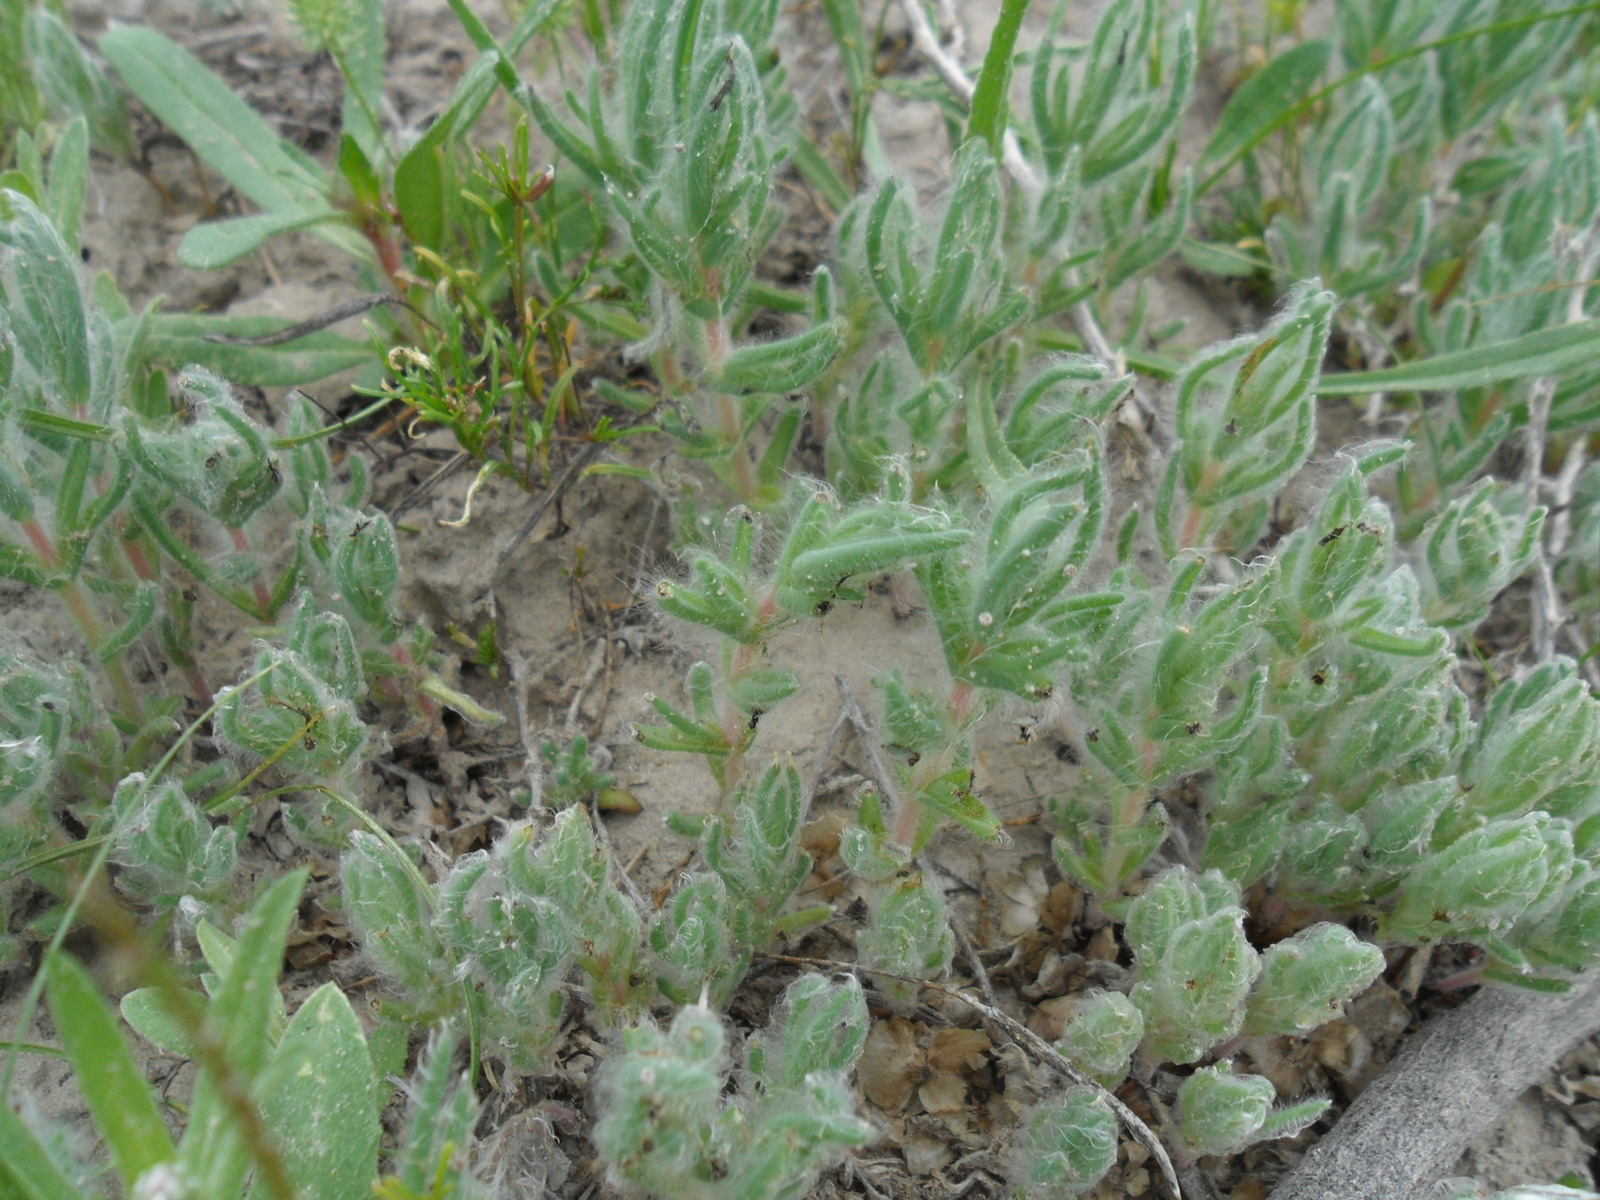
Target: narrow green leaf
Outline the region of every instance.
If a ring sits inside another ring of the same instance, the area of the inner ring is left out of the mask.
[[[790,338],[738,347],[727,356],[721,372],[721,384],[732,391],[746,393],[785,393],[804,387],[831,364],[843,346],[843,329],[831,321]]]
[[[131,156],[134,152],[123,92],[112,85],[99,65],[91,59],[66,22],[49,7],[18,4],[13,7],[27,12],[24,28],[10,25],[11,17],[0,23],[0,39],[9,34],[25,52],[32,74],[47,107],[55,116],[79,114],[87,117],[95,146],[111,154]],[[20,114],[17,107],[0,105],[13,119]],[[29,116],[18,123],[24,128],[31,128],[35,119]],[[0,70],[6,70],[8,56],[0,52]],[[14,72],[24,78],[30,73],[24,68]]]
[[[94,422],[82,421],[37,409],[23,409],[17,414],[22,427],[30,432],[74,439],[80,439],[101,442],[110,441],[115,434],[111,427]]]
[[[181,1148],[180,1163],[202,1195],[236,1195],[258,1152],[233,1115],[236,1089],[259,1075],[271,1052],[275,1019],[283,1003],[277,985],[286,936],[309,870],[302,867],[277,880],[253,907],[236,946],[212,932],[211,940],[219,961],[231,954],[231,962],[206,1011],[203,1039],[220,1045],[231,1079],[218,1078],[211,1070],[203,1071],[197,1080],[191,1106],[189,1127]]]
[[[449,6],[472,42],[480,51],[493,54],[493,66],[496,76],[509,94],[515,95],[521,85],[511,58],[501,51],[492,34],[466,0],[448,0]]]
[[[0,275],[8,302],[8,313],[18,355],[27,360],[45,383],[47,400],[63,412],[86,409],[90,397],[91,375],[87,319],[75,272],[76,259],[41,209],[18,191],[0,191]]]
[[[972,99],[967,134],[968,139],[978,138],[987,141],[996,157],[1000,156],[1007,117],[1007,99],[1012,72],[1014,49],[1022,23],[1030,4],[1030,0],[1002,0],[999,18],[984,60]]]
[[[288,327],[293,322],[269,315],[232,317],[184,313],[154,313],[148,321],[144,347],[145,364],[178,369],[196,363],[240,386],[278,387],[302,385],[377,360],[373,345],[323,330],[278,346],[264,347],[209,341],[207,334],[246,338],[265,336]]]
[[[1329,60],[1332,47],[1331,42],[1319,39],[1300,44],[1275,58],[1237,89],[1225,105],[1216,129],[1199,160],[1203,164],[1225,160],[1242,151],[1258,139],[1311,90]]]
[[[160,590],[153,581],[144,581],[137,585],[127,611],[127,618],[122,625],[111,633],[95,650],[96,658],[102,662],[109,662],[117,658],[143,633],[155,616]]]
[[[1600,353],[1600,320],[1587,320],[1540,330],[1499,343],[1416,361],[1401,366],[1377,371],[1343,373],[1320,379],[1315,390],[1322,395],[1353,395],[1394,391],[1449,391],[1486,386],[1504,380],[1557,374],[1575,367],[1592,364]]]
[[[800,137],[792,148],[790,158],[799,174],[812,186],[835,213],[843,211],[853,197],[851,189],[839,173],[821,152],[808,138]]]
[[[146,1169],[174,1158],[174,1148],[149,1087],[132,1058],[112,1010],[87,971],[71,956],[59,952],[49,961],[48,1005],[99,1133],[105,1138],[127,1192]]]
[[[226,266],[251,253],[270,237],[280,233],[307,227],[339,215],[324,205],[316,208],[294,208],[200,224],[190,229],[180,243],[177,254],[180,265],[195,270],[212,270]]]
[[[58,135],[51,155],[47,202],[50,217],[68,246],[75,249],[79,246],[87,181],[89,144],[89,131],[86,119],[79,115],[66,125]]]
[[[438,145],[425,137],[409,150],[396,168],[393,184],[394,199],[407,234],[415,244],[437,248],[444,234],[446,203],[444,154]],[[494,89],[492,65],[486,60],[479,60],[483,69],[480,85],[486,94]]]
[[[445,210],[450,200],[445,193],[446,170],[443,153],[474,124],[496,91],[500,51],[492,48],[484,51],[456,84],[446,108],[399,162],[394,172],[394,197],[409,236],[420,245],[438,247],[445,228]],[[561,0],[539,0],[529,5],[520,21],[504,43],[504,53],[515,58],[530,39],[547,23]]]
[[[280,878],[252,909],[228,970],[206,1019],[221,1022],[223,1035],[234,1064],[248,1075],[258,1068],[268,1053],[274,1013],[281,1001],[277,987],[285,941],[308,871],[303,867]]]
[[[1402,51],[1359,67],[1325,86],[1304,96],[1261,125],[1251,139],[1241,144],[1198,185],[1195,195],[1203,195],[1222,178],[1234,158],[1244,153],[1276,129],[1296,119],[1315,104],[1368,75],[1380,73],[1399,64],[1446,47],[1471,41],[1481,37],[1517,31],[1537,24],[1600,11],[1600,4],[1586,3],[1554,10],[1536,11],[1513,19],[1474,26],[1428,42],[1417,43]]]
[[[1229,277],[1248,276],[1271,268],[1271,262],[1262,255],[1223,243],[1198,241],[1185,236],[1179,242],[1178,253],[1188,265],[1208,274]]]
[[[345,93],[342,109],[341,126],[348,136],[352,136],[371,161],[378,161],[386,155],[381,128],[375,124],[382,100],[383,71],[386,48],[383,0],[360,0],[347,6],[353,15],[352,31],[340,57],[340,66],[344,71]]]
[[[312,206],[327,193],[327,177],[289,154],[268,124],[200,61],[159,32],[149,27],[114,25],[100,38],[99,49],[137,98],[178,135],[209,165],[256,205],[270,212]]]

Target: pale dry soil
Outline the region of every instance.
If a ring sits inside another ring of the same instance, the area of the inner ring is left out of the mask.
[[[690,861],[689,845],[667,832],[662,815],[712,806],[716,789],[700,762],[644,750],[629,735],[654,693],[679,700],[684,670],[703,650],[657,622],[644,598],[659,575],[672,572],[670,497],[626,479],[582,480],[559,498],[497,576],[494,561],[542,497],[493,481],[477,496],[470,523],[457,529],[472,471],[459,469],[425,492],[419,487],[454,451],[443,434],[411,440],[392,434],[348,448],[375,460],[375,501],[399,516],[408,612],[473,633],[492,620],[505,657],[497,677],[461,658],[459,685],[510,719],[486,734],[457,722],[410,737],[396,723],[393,750],[368,773],[366,803],[397,835],[431,838],[450,856],[481,847],[520,810],[512,793],[528,785],[527,742],[580,728],[610,755],[619,785],[639,798],[641,813],[606,818],[617,861],[657,901]],[[1043,1034],[1059,1030],[1071,992],[1125,979],[1127,955],[1108,930],[1085,924],[1083,897],[1058,879],[1038,817],[1041,801],[1069,779],[1077,738],[1069,712],[1015,709],[995,716],[979,752],[977,787],[1009,826],[1010,845],[997,849],[946,836],[931,855],[963,934],[979,952],[1003,1006]],[[1013,1046],[1001,1044],[960,1004],[936,999],[907,1021],[880,1013],[857,1074],[866,1112],[882,1132],[876,1143],[823,1179],[818,1195],[1000,1195],[1004,1148],[1017,1114],[1051,1085]],[[307,316],[357,291],[351,270],[312,237],[283,238],[231,270],[198,276],[175,265],[181,233],[210,212],[239,212],[238,200],[145,116],[146,157],[169,202],[131,166],[96,158],[86,238],[89,268],[109,270],[136,303],[163,294],[167,308]],[[871,710],[871,675],[892,664],[939,679],[939,650],[925,621],[876,591],[863,606],[844,605],[779,639],[773,658],[801,672],[802,689],[762,726],[756,761],[787,755],[817,787],[807,845],[818,865],[806,891],[834,901],[837,918],[784,949],[823,957],[850,956],[853,892],[834,851],[856,787],[872,769],[848,728],[837,730],[845,688]],[[281,17],[259,3],[232,14],[166,0],[76,0],[68,7],[89,36],[111,19],[150,21],[191,47],[291,138],[325,158],[337,142],[338,91],[332,65],[306,56]],[[549,1078],[510,1083],[487,1099],[484,1127],[495,1159],[541,1179],[555,1196],[605,1195],[584,1138],[592,1067],[605,1052],[579,1016]],[[1423,974],[1398,956],[1393,970],[1312,1040],[1248,1045],[1245,1066],[1272,1076],[1286,1097],[1319,1091],[1346,1103],[1379,1071],[1427,1007],[1450,1003],[1426,991]],[[1464,1158],[1459,1170],[1498,1186],[1590,1172],[1600,1120],[1600,1048],[1592,1041],[1575,1051]],[[397,119],[424,125],[469,60],[468,46],[442,0],[390,3],[390,96]],[[330,862],[318,863],[290,953],[290,1002],[332,977],[370,1010],[382,989],[349,941],[339,911],[318,901],[337,886]],[[819,11],[800,3],[783,50],[811,120],[824,125],[843,105],[827,70],[836,62]],[[1190,345],[1228,336],[1262,314],[1172,272],[1158,279],[1157,308],[1189,319]],[[941,184],[938,122],[930,108],[879,102],[885,147],[931,197]],[[1259,1198],[1317,1135],[1316,1129],[1295,1143],[1267,1143],[1232,1161],[1204,1162],[1223,1195]],[[768,260],[775,272],[809,270],[826,247],[826,215],[795,181],[785,181],[796,219]],[[32,1104],[87,1125],[64,1064],[29,1058],[18,1081]],[[305,860],[269,811],[259,814],[247,859],[257,877]],[[742,1027],[759,1022],[791,969],[760,963],[731,1011]],[[70,645],[52,609],[3,596],[7,627],[50,645]],[[1159,1193],[1143,1151],[1125,1140],[1120,1166],[1096,1193],[1106,1197]],[[235,623],[218,613],[208,669],[218,680],[233,676],[251,652]],[[960,11],[971,47],[982,47],[993,19],[990,4],[969,0]],[[181,1096],[189,1068],[151,1053],[150,1078]],[[332,412],[355,408],[347,379],[307,389]],[[714,500],[714,486],[682,474],[659,445],[640,452]],[[914,69],[915,60],[892,19],[884,55]],[[10,1029],[20,989],[15,975],[0,1014]],[[273,394],[249,397],[265,417],[282,401]],[[1203,104],[1219,104],[1224,84],[1213,79]],[[1068,22],[1075,33],[1090,27],[1077,6]],[[974,979],[961,958],[952,983]],[[52,1038],[42,1016],[29,1037]]]

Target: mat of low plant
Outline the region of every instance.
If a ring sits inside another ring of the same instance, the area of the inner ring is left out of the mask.
[[[0,1181],[25,1197],[536,1195],[546,1184],[498,1154],[512,1096],[536,1096],[584,1044],[587,1111],[555,1122],[622,1194],[753,1199],[876,1187],[860,1156],[886,1133],[862,1053],[930,1021],[1016,1044],[1002,1072],[939,1068],[1011,1106],[962,1192],[1065,1197],[1125,1186],[1136,1143],[1158,1188],[1195,1197],[1238,1182],[1243,1151],[1334,1117],[1331,1096],[1290,1094],[1274,1065],[1383,976],[1429,955],[1458,964],[1449,985],[1565,990],[1600,958],[1600,338],[1599,7],[1510,0],[1346,0],[1313,37],[1298,5],[1111,0],[1079,40],[1056,11],[1004,0],[981,66],[964,65],[918,0],[877,11],[821,0],[842,119],[802,111],[775,0],[532,1],[495,22],[451,0],[477,55],[425,131],[403,127],[384,104],[385,9],[377,0],[298,0],[287,7],[308,53],[329,56],[344,84],[341,138],[330,162],[288,143],[180,44],[151,27],[114,24],[90,47],[50,7],[0,0],[0,570],[9,604],[59,612],[75,643],[64,656],[0,639],[0,948],[22,999],[2,1078]],[[528,740],[528,812],[458,857],[367,812],[368,775],[398,741],[503,719],[454,680],[429,628],[396,606],[403,544],[348,433],[380,418],[408,434],[443,427],[478,471],[465,503],[497,477],[552,496],[574,477],[640,479],[672,502],[678,560],[639,599],[685,648],[682,689],[649,698],[634,736],[651,753],[703,762],[706,811],[671,815],[684,866],[653,899],[614,860],[604,822],[618,795],[603,749],[581,735]],[[250,210],[191,228],[179,260],[214,270],[295,232],[350,260],[363,296],[301,322],[139,310],[78,254],[98,156],[129,154],[129,96],[170,129]],[[1025,1028],[1043,973],[969,941],[942,857],[952,844],[1011,854],[977,747],[1001,723],[1056,737],[1069,760],[1036,803],[1061,894],[1081,905],[1045,937],[1057,962],[1098,942],[1095,985],[1075,988],[1051,1042]],[[795,634],[883,590],[905,617],[905,641],[878,646],[871,702],[844,699],[863,762],[833,848],[807,836],[820,772],[767,749],[798,707]],[[309,873],[241,867],[241,846],[269,808],[316,870],[384,997],[366,1016],[328,981],[288,1012],[278,977]],[[103,1144],[88,1152],[9,1095],[21,1054],[64,1056]],[[1150,314],[1177,265],[1257,315],[1234,339],[1200,348]],[[766,269],[788,190],[805,189],[832,213],[825,256],[798,287]],[[934,196],[886,154],[876,115],[884,103],[930,103],[943,136]],[[337,423],[294,392],[267,419],[247,388],[307,384],[353,370],[356,400]],[[128,1031],[196,1068],[186,1097],[152,1091]],[[252,656],[219,675],[206,641],[221,620],[253,639]],[[68,940],[136,984],[114,1009]],[[1228,94],[1202,138],[1190,130],[1202,84]],[[891,12],[918,72],[886,67]],[[60,1046],[23,1040],[42,1002]],[[365,313],[365,342],[327,328]]]

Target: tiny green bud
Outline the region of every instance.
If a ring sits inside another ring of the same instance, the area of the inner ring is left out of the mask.
[[[539,743],[539,753],[551,767],[550,776],[545,780],[543,794],[546,805],[553,809],[564,809],[614,785],[616,779],[612,773],[603,769],[600,756],[591,753],[587,736],[580,731],[575,733],[564,751],[548,738]],[[602,748],[601,753],[608,762],[610,756]]]
[[[193,418],[187,425],[172,421],[148,430],[138,418],[129,413],[122,426],[132,456],[139,467],[232,529],[242,528],[249,518],[277,494],[283,475],[263,430],[248,417],[219,378],[195,367],[179,376],[178,383],[189,402]]]
[[[1116,1161],[1118,1139],[1117,1120],[1101,1095],[1090,1087],[1074,1086],[1036,1106],[1024,1119],[1022,1131],[1017,1135],[1009,1178],[1026,1200],[1065,1200],[1088,1190],[1107,1174]]]
[[[1378,947],[1361,942],[1345,927],[1327,923],[1311,927],[1269,948],[1262,958],[1262,970],[1250,1000],[1244,1031],[1253,1034],[1305,1033],[1338,1016],[1343,1004],[1373,982],[1385,967],[1384,957]]]
[[[765,1092],[772,1094],[800,1089],[807,1076],[820,1072],[845,1073],[853,1067],[864,1046],[870,1024],[861,984],[851,975],[834,984],[814,973],[801,976],[786,988],[765,1030],[752,1036],[746,1047],[746,1067]]]
[[[177,905],[186,895],[207,901],[222,899],[232,880],[236,860],[237,834],[226,825],[214,829],[176,782],[167,780],[152,786],[141,772],[122,779],[113,796],[117,835],[112,857],[123,869],[117,881],[121,890],[164,909]]]
[[[720,1006],[728,1001],[748,966],[749,952],[736,949],[733,927],[735,919],[734,907],[720,874],[704,872],[691,875],[675,890],[670,902],[652,921],[648,937],[659,967],[657,983],[663,994],[678,1003],[691,1003],[709,989],[712,1002]]]
[[[343,51],[345,42],[352,34],[356,17],[354,0],[289,0],[289,16],[312,53],[332,52],[339,53]]]
[[[379,633],[382,641],[388,642],[398,635],[401,623],[393,607],[393,594],[399,578],[399,561],[393,528],[387,516],[379,510],[369,514],[348,512],[348,522],[340,521],[338,532],[334,533],[333,570],[335,587],[343,600],[361,621]]]
[[[341,858],[342,891],[345,907],[366,953],[383,973],[399,984],[403,993],[419,1008],[432,1008],[451,984],[452,966],[450,953],[434,927],[431,897],[422,893],[405,868],[382,842],[369,833],[358,831],[350,834],[350,847]]]
[[[1251,1143],[1264,1123],[1277,1094],[1271,1081],[1260,1075],[1234,1075],[1226,1065],[1201,1068],[1183,1082],[1179,1089],[1176,1113],[1179,1133],[1192,1155],[1233,1153]]]
[[[1536,554],[1545,511],[1541,506],[1527,513],[1517,496],[1485,479],[1467,495],[1456,498],[1427,525],[1419,538],[1421,553],[1414,565],[1421,590],[1424,617],[1432,624],[1455,630],[1460,636],[1469,633],[1487,617],[1494,598],[1530,566]]]
[[[1467,833],[1449,845],[1429,855],[1403,879],[1397,904],[1387,923],[1392,935],[1409,941],[1458,940],[1508,930],[1523,911],[1536,902],[1553,878],[1564,880],[1573,867],[1570,830],[1541,812],[1514,819],[1495,821]]]
[[[1600,785],[1600,701],[1590,695],[1572,660],[1563,658],[1543,665],[1519,682],[1501,685],[1486,704],[1475,744],[1469,748],[1462,770],[1463,783],[1470,788],[1464,818],[1515,816],[1536,809],[1581,820],[1596,811],[1595,794]]]
[[[354,702],[334,689],[314,664],[294,651],[268,646],[259,653],[254,670],[267,672],[256,684],[246,689],[228,688],[218,693],[217,734],[225,746],[257,759],[273,759],[280,769],[311,778],[334,778],[356,765],[366,740],[366,727],[357,714]]]
[[[1054,1043],[1057,1049],[1103,1087],[1114,1087],[1124,1079],[1133,1055],[1144,1037],[1144,1018],[1138,1007],[1124,993],[1092,989],[1076,996],[1061,1037]]]
[[[944,973],[953,958],[954,943],[942,897],[934,887],[919,877],[898,883],[873,908],[871,924],[858,940],[863,961],[888,972],[917,979],[935,979]],[[917,987],[902,980],[880,978],[877,986],[897,1011],[906,1012],[916,1003]]]
[[[1260,970],[1260,958],[1246,940],[1236,887],[1213,871],[1196,879],[1179,867],[1166,872],[1130,905],[1125,933],[1135,950],[1136,983],[1130,997],[1144,1014],[1147,1048],[1161,1060],[1182,1063],[1195,1061],[1213,1046],[1239,1033],[1250,988]]]

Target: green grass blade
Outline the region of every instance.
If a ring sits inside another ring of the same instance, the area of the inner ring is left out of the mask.
[[[1391,391],[1450,391],[1484,386],[1505,380],[1557,374],[1578,366],[1591,364],[1600,353],[1600,319],[1572,323],[1538,331],[1495,344],[1411,362],[1398,367],[1375,371],[1343,373],[1322,378],[1314,390],[1325,396],[1357,395]]]
[[[174,1147],[147,1083],[134,1062],[113,1011],[86,970],[74,958],[59,952],[49,963],[48,1003],[97,1129],[104,1138],[128,1193],[144,1170],[174,1157]]]

